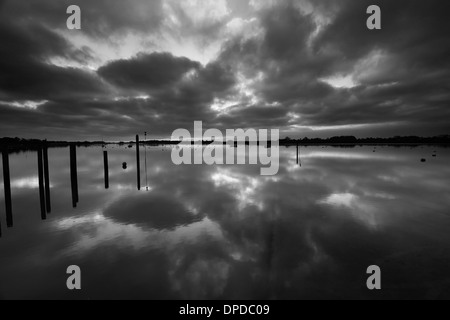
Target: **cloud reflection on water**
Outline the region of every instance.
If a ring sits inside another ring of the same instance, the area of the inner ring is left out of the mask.
[[[110,190],[102,190],[103,166],[100,149],[91,148],[78,150],[80,197],[79,208],[71,209],[69,176],[66,168],[53,165],[66,161],[66,150],[50,150],[53,211],[47,222],[39,222],[37,204],[33,190],[13,187],[15,228],[4,231],[0,243],[0,252],[5,262],[0,267],[0,294],[8,298],[55,297],[72,297],[57,284],[65,279],[53,276],[73,263],[78,264],[88,273],[84,298],[228,298],[232,299],[303,298],[358,298],[444,296],[449,287],[441,286],[440,292],[430,292],[429,284],[445,279],[444,269],[450,265],[442,256],[450,246],[449,186],[448,151],[442,148],[440,157],[423,165],[417,160],[430,150],[384,148],[374,155],[371,148],[339,149],[301,148],[302,168],[295,164],[295,148],[281,149],[280,173],[275,177],[260,177],[258,168],[246,166],[175,166],[170,163],[170,149],[148,149],[148,179],[151,190],[138,192],[135,187],[136,168],[130,165],[127,170],[120,169],[123,162],[131,164],[135,161],[133,151],[118,148],[110,149]],[[365,289],[365,271],[368,266],[377,263],[386,271],[386,290],[376,295]],[[417,273],[416,265],[438,271],[433,279],[419,272],[419,281],[411,284],[399,273],[414,277]],[[16,168],[29,163],[23,157],[17,157]],[[427,252],[424,248],[433,248],[417,263],[417,252]],[[24,289],[25,280],[36,284],[33,288]],[[410,267],[399,268],[399,260]]]

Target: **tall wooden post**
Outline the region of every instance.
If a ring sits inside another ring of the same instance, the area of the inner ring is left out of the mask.
[[[9,161],[9,153],[7,149],[6,149],[2,151],[3,176],[4,182],[4,186],[5,204],[6,214],[7,226],[8,228],[13,227],[12,203],[11,196],[10,172]]]
[[[39,187],[40,205],[41,211],[41,215],[42,221],[46,219],[45,193],[44,180],[43,159],[43,154],[42,147],[39,147],[37,152],[38,160],[38,173]]]
[[[78,188],[77,167],[76,144],[71,144],[70,147],[70,165],[71,177],[72,195],[73,207],[76,208],[79,201]]]
[[[46,208],[47,213],[51,213],[51,207],[50,186],[49,170],[48,151],[48,147],[47,142],[44,142],[43,152],[44,172],[45,188]]]
[[[104,164],[104,175],[105,189],[108,189],[109,187],[109,171],[108,156],[108,152],[106,151],[103,152]]]
[[[136,149],[137,173],[137,186],[138,190],[141,190],[141,185],[140,168],[140,148],[139,139],[139,135],[136,135]]]

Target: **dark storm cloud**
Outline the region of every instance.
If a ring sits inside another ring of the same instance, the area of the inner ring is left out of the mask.
[[[231,18],[226,16],[198,22],[181,4],[139,0],[74,2],[45,0],[36,2],[21,1],[0,1],[0,113],[1,135],[20,135],[23,128],[30,134],[60,137],[96,136],[125,137],[151,127],[155,136],[167,136],[178,127],[191,128],[193,120],[203,120],[206,127],[230,128],[245,127],[289,129],[293,124],[306,127],[369,124],[398,123],[399,134],[428,134],[447,130],[450,98],[450,48],[448,6],[444,0],[372,1],[364,0],[279,1],[245,14],[254,18],[250,23],[259,31],[249,33],[247,29],[236,35],[223,38],[222,47],[216,59],[204,65],[179,53],[159,52],[134,53],[134,57],[109,61],[95,72],[80,66],[87,66],[100,55],[87,47],[77,46],[63,35],[67,16],[65,10],[69,4],[79,4],[83,10],[83,36],[95,41],[120,43],[126,35],[146,34],[150,37],[172,31],[173,39],[193,38],[200,48],[222,34]],[[370,31],[366,28],[366,9],[371,3],[382,7],[382,30]],[[324,80],[333,76],[350,76],[356,84],[354,88],[337,88]],[[167,5],[179,23],[163,27]],[[218,100],[233,106],[225,113],[211,108]],[[33,110],[25,107],[28,100],[48,102]],[[372,132],[368,129],[361,130],[364,134],[377,135],[383,131]],[[54,65],[55,58],[73,63]],[[137,96],[149,96],[143,100]]]
[[[150,94],[156,90],[163,90],[170,91],[170,94],[174,94],[175,89],[182,94],[186,91],[193,97],[199,96],[203,93],[209,94],[220,93],[229,89],[235,82],[234,75],[227,70],[218,63],[213,63],[209,64],[204,67],[199,63],[183,57],[176,57],[169,53],[154,53],[150,54],[138,54],[134,59],[114,61],[98,69],[99,75],[109,82],[123,89],[133,90],[137,89]],[[208,97],[208,102],[212,97]]]
[[[332,96],[335,91],[331,86],[321,81],[320,78],[326,76],[334,67],[335,62],[332,56],[325,53],[315,52],[308,45],[311,36],[317,27],[312,15],[306,15],[294,6],[294,2],[287,1],[275,6],[264,9],[260,14],[260,22],[263,32],[262,36],[246,39],[237,38],[229,42],[222,52],[219,59],[227,63],[237,72],[242,72],[248,77],[256,79],[262,74],[262,79],[251,85],[251,88],[259,99],[259,103],[234,109],[232,113],[219,118],[229,125],[235,122],[245,127],[259,127],[282,128],[297,123],[291,122],[292,118],[288,116],[289,112],[303,113],[306,105],[312,101],[319,102],[327,97]],[[314,106],[315,113],[319,106]]]
[[[200,64],[185,58],[179,58],[175,57],[169,53],[154,53],[149,55],[139,54],[136,58],[129,60],[122,60],[114,61],[102,67],[98,71],[99,75],[111,83],[126,89],[134,89],[141,90],[145,92],[151,92],[156,89],[160,89],[174,84],[180,80],[183,75],[192,70],[200,69]]]
[[[73,48],[66,40],[43,26],[38,24],[25,26],[7,21],[1,21],[0,26],[0,37],[5,45],[0,50],[0,93],[3,100],[19,101],[24,100],[45,100],[87,97],[91,98],[105,90],[104,86],[94,73],[74,68],[63,68],[48,63],[48,58],[55,57],[69,58],[76,61],[85,60],[89,56],[89,52]]]
[[[264,10],[261,14],[260,22],[264,32],[262,39],[251,39],[243,42],[242,39],[236,39],[224,49],[220,58],[226,60],[231,64],[244,71],[250,76],[254,76],[260,71],[265,74],[265,80],[259,90],[268,102],[282,101],[300,98],[308,99],[313,97],[325,95],[331,90],[317,79],[327,74],[333,65],[333,57],[319,52],[313,52],[308,46],[308,41],[316,26],[312,15],[305,15],[293,6],[292,1],[288,1],[277,6]]]
[[[393,54],[398,54],[403,62],[414,64],[409,66],[416,69],[411,71],[420,71],[421,67],[428,69],[432,68],[437,69],[443,68],[449,65],[448,56],[450,52],[450,41],[447,31],[450,25],[447,13],[450,8],[449,4],[444,1],[435,0],[427,1],[414,0],[410,1],[395,1],[379,0],[375,3],[382,8],[382,29],[375,32],[359,27],[365,25],[367,15],[357,14],[363,11],[374,2],[368,0],[358,1],[352,1],[346,0],[341,8],[339,14],[336,19],[319,38],[316,45],[322,47],[328,46],[337,49],[341,56],[347,59],[357,59],[367,54],[374,49],[384,49]]]
[[[135,59],[114,61],[101,68],[98,72],[104,79],[94,73],[83,69],[57,66],[48,62],[49,58],[60,57],[82,62],[90,53],[75,49],[62,37],[41,25],[27,25],[3,22],[0,26],[0,36],[8,45],[0,48],[0,107],[2,116],[0,120],[3,134],[12,136],[35,134],[41,136],[64,136],[82,138],[100,134],[105,136],[124,135],[134,135],[136,128],[145,128],[150,126],[159,134],[168,134],[176,128],[186,126],[187,121],[192,122],[199,119],[212,119],[214,116],[208,108],[215,94],[220,95],[228,90],[234,83],[234,75],[228,72],[217,63],[210,64],[204,67],[197,62],[165,53],[145,54],[138,55]],[[16,106],[24,103],[28,100],[38,101],[49,100],[36,110],[25,108]],[[132,97],[137,91],[150,92],[155,96],[150,100],[146,101]],[[181,79],[188,71],[196,71],[188,80]],[[113,91],[123,94],[124,98],[117,99]],[[27,131],[18,132],[17,128],[27,128]]]
[[[340,59],[347,59],[355,63],[376,52],[381,52],[381,56],[366,67],[373,69],[367,71],[363,69],[357,79],[361,83],[361,87],[349,92],[349,98],[343,101],[337,100],[334,110],[330,108],[314,122],[328,123],[339,117],[341,122],[364,123],[390,121],[407,121],[411,123],[411,133],[414,129],[415,124],[420,125],[424,122],[435,123],[442,126],[442,118],[448,114],[447,108],[443,106],[450,99],[448,82],[450,74],[448,70],[450,47],[450,42],[446,30],[450,29],[450,23],[445,14],[449,6],[443,1],[411,1],[407,2],[377,1],[383,11],[383,29],[378,32],[372,32],[365,28],[358,28],[366,21],[356,12],[361,12],[370,5],[369,1],[347,1],[336,19],[319,38],[315,48],[331,48],[339,54]],[[434,99],[439,97],[441,101]]]
[[[327,107],[320,110],[316,117],[310,118],[311,123],[324,125],[331,124],[386,122],[393,121],[411,123],[411,132],[417,126],[434,123],[445,131],[445,122],[444,118],[448,118],[449,85],[450,75],[449,68],[450,42],[446,30],[450,29],[450,23],[445,14],[449,5],[440,1],[411,1],[407,2],[377,1],[383,10],[383,29],[377,33],[358,26],[366,22],[361,16],[356,14],[368,7],[370,1],[348,1],[342,8],[337,18],[315,42],[316,50],[323,48],[333,48],[339,58],[352,61],[353,66],[358,60],[363,59],[375,51],[381,52],[381,57],[375,58],[374,66],[367,66],[374,69],[367,72],[363,69],[358,77],[361,86],[348,91],[340,97],[333,96],[333,100],[327,101]],[[334,102],[334,108],[329,108]]]
[[[193,108],[204,108],[207,113],[211,112],[210,107],[216,97],[221,97],[225,96],[232,91],[236,82],[235,75],[224,67],[217,63],[212,63],[200,69],[194,74],[179,83],[178,86],[166,91],[158,97],[162,104],[166,104],[173,105],[180,108],[188,118],[190,117],[187,113],[194,112]]]
[[[78,5],[82,10],[82,18],[83,32],[98,37],[107,38],[113,33],[125,33],[131,31],[147,32],[152,31],[156,31],[163,18],[162,11],[162,1],[158,0],[98,0],[94,1],[86,0],[63,0],[59,1],[49,0],[32,1],[22,0],[5,0],[4,9],[11,15],[15,17],[19,20],[25,20],[31,17],[35,17],[49,26],[56,29],[64,29],[66,26],[66,9],[71,5]]]
[[[393,122],[410,122],[410,131],[414,130],[414,124],[432,120],[442,125],[442,116],[448,115],[446,105],[450,98],[448,92],[450,41],[446,30],[450,29],[450,21],[446,16],[448,4],[441,1],[377,1],[382,9],[383,30],[370,32],[366,27],[366,8],[373,3],[369,1],[349,1],[339,2],[334,21],[315,37],[311,38],[316,25],[313,14],[306,14],[296,9],[295,2],[291,1],[265,9],[260,19],[264,32],[262,39],[236,40],[223,51],[221,58],[229,61],[252,76],[262,71],[265,79],[253,87],[257,93],[267,103],[280,102],[281,107],[297,113],[300,117],[297,123],[303,125],[342,125]],[[348,74],[354,73],[359,86],[353,89],[335,89],[321,80],[337,74]],[[331,2],[323,1],[315,8],[320,11],[326,3],[333,7]]]
[[[149,126],[168,136],[174,130],[180,127],[190,127],[194,121],[199,119],[214,125],[215,114],[210,107],[215,98],[226,96],[231,93],[236,82],[235,75],[229,70],[218,62],[211,63],[205,66],[186,58],[176,57],[168,53],[154,53],[150,54],[141,54],[130,60],[115,61],[102,67],[98,71],[99,75],[122,90],[138,91],[142,94],[150,94],[149,99],[139,101],[132,99],[107,106],[109,110],[118,108],[115,112],[132,117],[136,121],[142,121],[141,126]],[[123,103],[128,105],[127,109],[119,107]]]

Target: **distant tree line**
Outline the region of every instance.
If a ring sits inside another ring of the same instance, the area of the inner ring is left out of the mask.
[[[353,145],[376,144],[384,145],[393,144],[411,144],[415,145],[428,144],[443,144],[450,145],[450,135],[439,135],[441,136],[430,137],[408,136],[399,136],[387,138],[357,138],[354,136],[338,136],[327,138],[311,138],[306,137],[301,139],[292,139],[288,137],[279,141],[280,145],[285,146],[301,144],[299,145]],[[66,147],[73,143],[79,146],[88,146],[97,145],[116,144],[114,143],[107,143],[103,141],[80,141],[76,142],[60,141],[50,141],[35,139],[7,138],[0,138],[0,149],[23,150],[34,150],[40,147],[45,143],[49,147]],[[170,144],[175,145],[180,143],[179,141],[163,140],[147,140],[142,144],[155,145],[159,145]],[[136,142],[120,142],[119,145],[123,145],[128,144],[130,148]],[[213,141],[203,141],[203,144],[209,144]]]
[[[305,145],[324,144],[356,144],[354,145],[363,144],[450,144],[450,135],[439,135],[441,136],[430,137],[408,136],[398,136],[387,138],[378,138],[374,137],[364,138],[357,138],[354,136],[338,136],[322,139],[324,138],[315,138],[311,139],[306,137],[302,139],[292,139],[288,137],[284,139],[280,140],[280,145],[290,145],[301,144]]]
[[[35,150],[41,147],[45,144],[49,147],[66,147],[71,144],[75,144],[78,146],[86,146],[104,144],[100,141],[93,141],[91,142],[87,141],[79,142],[57,141],[51,141],[35,139],[24,139],[16,137],[14,138],[4,137],[6,138],[0,138],[0,149],[5,149],[7,148],[11,150]]]

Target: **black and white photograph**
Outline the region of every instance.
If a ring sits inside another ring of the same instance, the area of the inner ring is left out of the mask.
[[[174,315],[207,318],[237,315],[276,316],[272,301],[329,300],[450,300],[450,2],[441,0],[6,0],[0,2],[0,300],[121,300],[178,301],[169,311]]]

